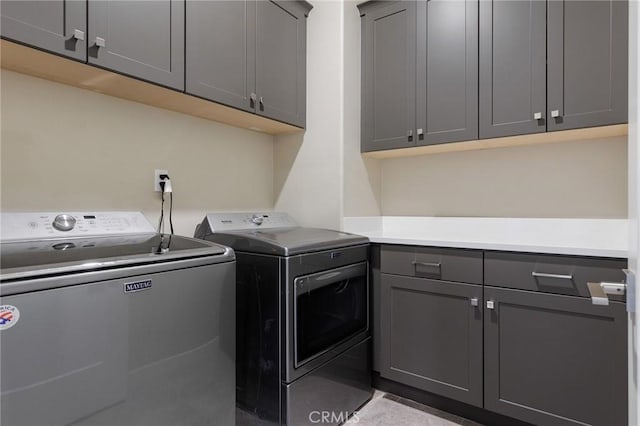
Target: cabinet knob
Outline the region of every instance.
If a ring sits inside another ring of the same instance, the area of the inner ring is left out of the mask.
[[[494,308],[495,310],[495,302],[492,300],[487,300],[486,305],[487,309],[493,310]]]
[[[72,38],[83,41],[85,39],[85,35],[84,31],[78,29],[74,29]]]
[[[413,130],[407,130],[407,139],[409,142],[413,141]]]
[[[470,302],[471,306],[478,307],[479,305],[479,299],[476,297],[474,297],[470,299]]]
[[[537,120],[541,120],[542,118],[542,113],[540,112],[535,112],[534,115],[534,119]]]
[[[102,48],[106,47],[106,41],[104,38],[100,37],[96,37],[95,40],[95,45],[98,47],[102,47]]]
[[[556,118],[560,116],[560,114],[559,110],[551,110],[551,116],[554,118]]]
[[[255,93],[251,93],[250,96],[250,106],[251,108],[255,108],[257,99],[257,95]]]
[[[262,95],[259,99],[259,103],[261,111],[262,110],[264,110],[264,101]]]
[[[417,135],[419,140],[423,140],[424,136],[424,132],[422,128],[418,128],[416,132]]]

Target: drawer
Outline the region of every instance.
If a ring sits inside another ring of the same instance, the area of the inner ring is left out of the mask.
[[[625,276],[622,270],[627,264],[626,259],[595,258],[572,256],[486,251],[484,256],[484,281],[486,285],[584,297],[590,297],[587,282],[609,281],[614,282],[624,282]],[[624,300],[623,296],[608,296],[614,300]]]
[[[483,251],[476,250],[394,245],[383,245],[381,249],[380,266],[380,271],[384,273],[416,277],[468,283],[482,284],[483,274]]]

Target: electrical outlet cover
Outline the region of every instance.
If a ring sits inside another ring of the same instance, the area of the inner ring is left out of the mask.
[[[160,175],[164,174],[169,175],[168,170],[156,169],[155,168],[154,175],[154,191],[159,192],[163,191],[162,190],[159,184],[160,182]]]

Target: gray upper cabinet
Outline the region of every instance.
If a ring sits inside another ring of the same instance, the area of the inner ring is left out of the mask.
[[[559,130],[622,123],[627,121],[628,11],[628,2],[624,0],[600,0],[598,1],[550,1],[548,7],[548,87],[547,97],[548,111],[548,130]]]
[[[589,298],[489,287],[485,286],[484,293],[486,301],[493,303],[493,307],[484,310],[484,347],[485,373],[484,404],[486,409],[538,425],[627,425],[627,317],[624,303],[611,302],[609,306],[594,306]]]
[[[418,2],[417,41],[417,84],[416,133],[418,145],[431,144],[477,139],[478,135],[478,0],[431,0],[427,2]]]
[[[306,18],[311,8],[310,3],[299,1],[247,1],[187,0],[186,9],[186,92],[195,95],[303,128],[306,120]]]
[[[301,127],[305,127],[306,115],[306,17],[312,7],[307,2],[281,1],[256,1],[256,69],[255,82],[257,101],[255,107],[257,114]]]
[[[368,2],[360,6],[362,17],[362,152],[476,139],[478,135],[478,0],[432,0],[428,1]]]
[[[363,9],[362,36],[362,88],[361,125],[362,151],[369,151],[407,147],[415,145],[416,80],[416,1],[399,1],[374,3]]]
[[[86,61],[86,15],[87,5],[85,1],[70,0],[16,1],[3,0],[0,4],[1,23],[0,28],[2,37],[48,51],[82,61]]]
[[[255,19],[255,6],[254,2],[238,1],[218,1],[186,0],[186,59],[185,63],[186,73],[186,92],[195,95],[241,109],[252,111],[250,95],[255,92],[255,26],[251,24]]]
[[[153,0],[119,1],[88,0],[88,63],[179,90],[184,90],[184,47],[185,25],[185,0]]]
[[[537,0],[520,0],[506,1],[480,1],[479,12],[480,29],[479,76],[479,138],[489,138],[530,133],[545,132],[546,88],[546,2]]]

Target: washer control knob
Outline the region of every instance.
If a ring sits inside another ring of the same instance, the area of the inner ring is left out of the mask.
[[[53,222],[53,227],[58,230],[64,232],[69,231],[73,229],[76,223],[76,219],[72,216],[67,214],[61,214],[56,216]]]
[[[260,225],[263,223],[264,219],[262,215],[260,215],[254,214],[251,219],[251,222],[256,225]]]

